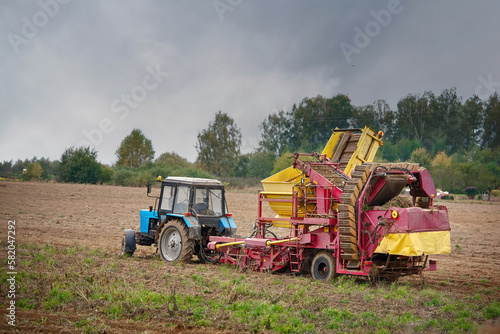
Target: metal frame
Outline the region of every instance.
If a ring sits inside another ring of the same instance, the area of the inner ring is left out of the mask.
[[[390,175],[408,175],[408,184],[412,190],[413,202],[416,196],[430,195],[434,186],[430,178],[420,172],[413,172],[402,169],[373,168],[355,204],[355,211],[358,228],[357,245],[360,257],[358,266],[354,269],[347,267],[349,261],[341,258],[340,237],[337,212],[332,210],[341,200],[342,190],[330,182],[320,173],[315,170],[317,166],[334,172],[346,181],[351,178],[339,170],[339,164],[332,163],[325,155],[311,154],[294,154],[295,160],[293,166],[303,171],[302,182],[294,186],[292,199],[266,198],[260,191],[258,195],[258,217],[256,221],[257,234],[255,238],[240,239],[220,237],[211,237],[207,248],[223,253],[219,261],[259,271],[277,271],[288,266],[291,271],[303,271],[303,263],[308,261],[316,250],[332,250],[336,261],[336,273],[363,276],[380,276],[389,278],[420,273],[424,270],[435,270],[435,260],[427,269],[428,255],[416,256],[401,256],[388,254],[383,265],[373,263],[374,250],[384,235],[390,231],[390,227],[395,224],[396,219],[390,216],[391,209],[386,210],[375,222],[367,213],[381,209],[365,207],[389,181],[381,176]],[[280,202],[293,203],[293,217],[262,217],[262,206],[264,202]],[[265,238],[266,225],[273,222],[290,222],[289,237],[285,239]],[[300,156],[312,156],[317,158],[318,162],[305,162],[300,160]],[[441,207],[432,207],[435,211],[447,210]],[[376,177],[381,178],[371,186],[371,181]],[[399,212],[404,212],[404,208],[398,208]]]

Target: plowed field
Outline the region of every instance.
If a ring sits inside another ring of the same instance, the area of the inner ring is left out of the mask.
[[[210,332],[331,332],[346,331],[361,332],[387,329],[391,332],[440,332],[448,329],[438,322],[449,321],[452,331],[475,331],[482,325],[493,325],[498,319],[500,292],[500,201],[440,202],[448,207],[452,230],[451,235],[452,254],[432,257],[438,259],[438,272],[424,272],[423,278],[405,278],[394,284],[380,286],[343,278],[338,282],[320,283],[303,276],[250,273],[241,273],[235,268],[219,265],[205,265],[196,262],[178,265],[165,265],[154,254],[155,248],[139,246],[132,259],[118,256],[124,228],[139,229],[139,209],[152,205],[154,201],[146,196],[145,189],[108,186],[10,182],[0,182],[0,241],[2,265],[2,282],[0,294],[1,314],[9,304],[7,283],[7,222],[15,220],[16,246],[16,327],[9,326],[2,315],[0,328],[7,332],[14,330],[21,332],[183,332],[187,333]],[[257,191],[242,192],[229,191],[227,195],[228,205],[238,227],[238,235],[250,235],[257,210]],[[395,324],[370,323],[370,313],[377,319],[389,314]],[[471,327],[454,323],[459,311],[472,313],[465,318]],[[348,325],[335,321],[336,315],[326,310],[334,310],[350,321]],[[279,314],[297,318],[298,324],[290,323]],[[189,298],[201,298],[201,303],[192,302]],[[137,295],[129,296],[130,290],[137,291]],[[398,320],[405,316],[409,321]]]

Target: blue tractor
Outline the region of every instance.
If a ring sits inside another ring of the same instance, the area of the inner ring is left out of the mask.
[[[136,245],[143,245],[148,246],[155,245],[160,256],[165,262],[189,262],[195,254],[202,261],[212,261],[212,253],[207,248],[210,236],[236,236],[236,226],[232,217],[228,212],[224,186],[220,181],[211,179],[179,177],[168,177],[163,180],[159,177],[157,181],[148,182],[147,191],[148,197],[156,198],[154,206],[150,206],[148,210],[140,210],[140,232],[127,229],[122,240],[122,255],[133,255],[136,249]]]

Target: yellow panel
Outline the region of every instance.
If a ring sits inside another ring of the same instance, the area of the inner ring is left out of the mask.
[[[341,134],[343,133],[341,132],[333,132],[328,142],[323,150],[321,154],[327,156],[327,158],[332,159],[333,156],[335,152],[334,153],[334,149],[338,142]]]
[[[282,228],[289,228],[291,227],[291,223],[290,222],[282,221],[274,221],[272,222],[273,226],[273,227]]]
[[[264,187],[266,187],[266,183],[277,182],[286,182],[290,188],[290,182],[298,178],[303,174],[300,170],[296,169],[291,166],[275,174],[270,176],[262,181]],[[265,190],[268,191],[272,191],[270,188],[269,190],[265,188]]]
[[[450,241],[450,231],[433,231],[431,232],[405,233],[399,234],[391,234],[385,235],[374,253],[381,253],[405,256],[421,256],[423,253],[428,254],[448,254],[451,252]]]
[[[352,170],[358,165],[362,164],[365,162],[372,162],[379,147],[383,145],[382,139],[378,137],[374,130],[365,125],[355,151],[351,157],[344,171],[346,174],[350,175]]]
[[[264,189],[262,193],[266,199],[286,199],[291,201],[293,196],[293,186],[300,182],[302,175],[301,171],[292,167],[289,167],[261,181]],[[291,218],[293,207],[291,202],[268,202],[272,210],[278,215]]]

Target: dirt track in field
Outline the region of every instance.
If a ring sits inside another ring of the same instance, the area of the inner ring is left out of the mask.
[[[26,243],[59,247],[83,246],[104,250],[114,255],[120,252],[121,239],[125,228],[139,229],[139,209],[145,209],[154,204],[154,199],[146,197],[146,189],[109,186],[11,182],[0,182],[0,218],[2,222],[0,233],[1,240],[7,240],[6,224],[10,220],[16,220],[16,244]],[[464,203],[442,201],[437,203],[448,207],[452,231],[451,236],[452,253],[448,255],[432,256],[438,260],[438,272],[424,272],[424,282],[449,293],[465,296],[472,295],[478,290],[491,290],[493,299],[500,300],[500,253],[500,200],[494,199],[490,202],[477,201]],[[257,191],[228,191],[227,196],[229,209],[232,213],[238,227],[238,235],[247,236],[251,233],[257,210]],[[147,258],[155,251],[153,247],[143,247],[139,246],[135,256]],[[31,310],[24,313],[24,317],[40,318],[39,310]],[[194,329],[179,327],[171,332],[196,333]],[[188,277],[196,267],[188,266],[174,270],[185,270]],[[272,278],[259,283],[272,285]],[[3,262],[7,250],[1,250]],[[281,228],[279,235],[285,235],[286,231]],[[271,210],[264,210],[271,216]],[[410,280],[415,278],[404,278]]]

